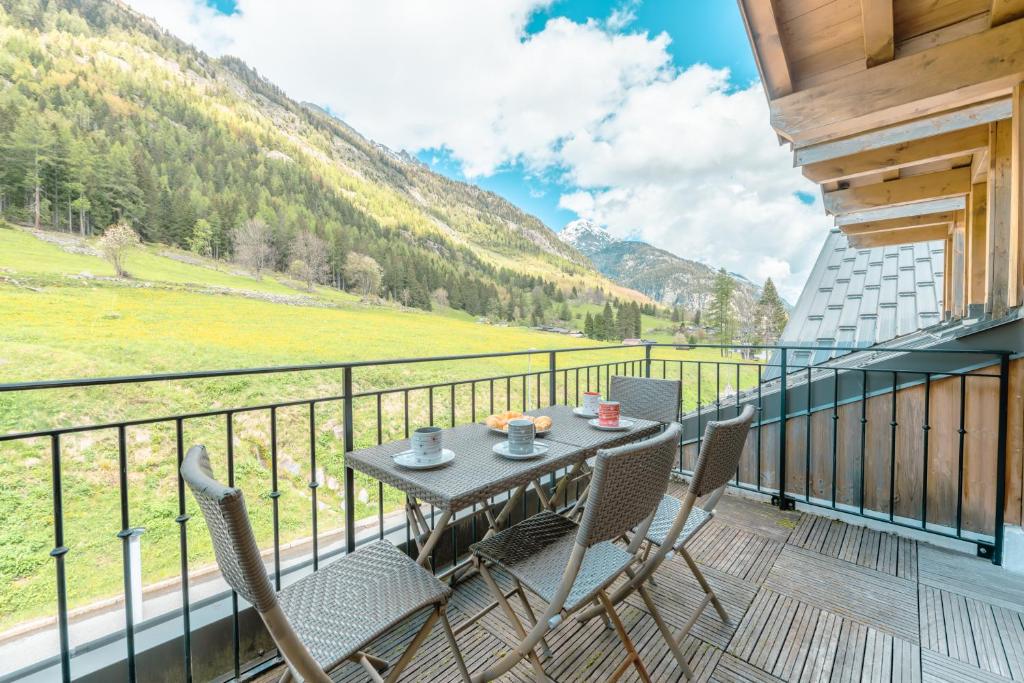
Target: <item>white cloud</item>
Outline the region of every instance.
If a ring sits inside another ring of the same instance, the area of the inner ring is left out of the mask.
[[[627,32],[635,16],[636,0],[625,0],[607,18],[580,23],[556,17],[531,36],[523,31],[530,17],[552,0],[430,0],[291,0],[239,0],[237,14],[220,16],[199,0],[128,0],[172,32],[214,54],[237,54],[296,98],[324,104],[364,134],[397,149],[447,148],[469,177],[488,175],[504,165],[519,162],[532,172],[559,170],[570,189],[560,204],[607,226],[614,234],[636,236],[680,254],[760,278],[771,274],[786,297],[796,297],[826,230],[820,207],[804,205],[792,193],[814,190],[799,174],[769,128],[766,101],[758,87],[729,91],[728,73],[699,65],[681,71],[672,64],[668,36]]]

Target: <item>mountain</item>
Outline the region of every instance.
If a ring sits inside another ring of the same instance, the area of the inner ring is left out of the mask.
[[[569,223],[558,236],[588,257],[600,272],[622,285],[639,291],[657,302],[667,306],[680,306],[691,313],[707,304],[716,271],[708,265],[679,257],[669,252],[640,241],[620,240],[613,237],[604,229],[591,221],[580,219]],[[737,284],[734,296],[734,304],[740,316],[750,316],[760,295],[760,287],[741,275],[730,273]]]
[[[429,308],[432,294],[443,288],[449,305],[479,315],[510,311],[520,320],[530,315],[530,292],[598,288],[641,302],[647,298],[607,281],[578,250],[562,241],[539,220],[492,193],[432,172],[415,158],[373,142],[315,105],[296,102],[236,57],[213,58],[167,33],[151,20],[113,0],[0,0],[0,218],[52,230],[95,235],[115,221],[128,221],[144,240],[172,245],[220,258],[232,258],[234,229],[255,218],[272,230],[273,268],[283,271],[293,265],[295,236],[310,231],[326,242],[329,284],[343,286],[346,257],[355,251],[377,260],[383,273],[379,294],[407,305]]]

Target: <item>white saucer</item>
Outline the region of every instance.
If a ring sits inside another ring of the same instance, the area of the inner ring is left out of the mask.
[[[535,431],[535,437],[542,437],[547,435],[550,433],[551,429],[540,431]],[[494,432],[500,434],[507,437],[507,431],[499,429],[494,427],[489,428]]]
[[[600,425],[599,420],[595,418],[588,421],[591,426],[602,431],[628,431],[633,429],[635,425],[635,421],[629,418],[620,418],[618,425],[613,427]]]
[[[543,455],[547,453],[549,449],[548,445],[538,441],[534,441],[533,452],[528,454],[514,454],[508,451],[508,440],[496,444],[491,448],[495,453],[503,457],[514,460],[523,460],[535,458]]]
[[[587,411],[582,407],[578,407],[573,409],[574,415],[584,418],[596,418],[598,414]]]
[[[393,461],[398,465],[409,469],[420,470],[433,469],[448,464],[453,460],[455,456],[454,452],[448,449],[442,449],[440,460],[432,463],[421,463],[416,461],[414,452],[411,450],[404,451],[393,456]]]

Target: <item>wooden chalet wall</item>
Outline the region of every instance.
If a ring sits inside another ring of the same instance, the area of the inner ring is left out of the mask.
[[[962,529],[988,535],[993,532],[998,418],[998,379],[976,377],[965,379],[964,458]],[[929,424],[927,517],[929,524],[956,527],[959,452],[960,378],[933,379],[930,392]],[[897,390],[896,407],[895,477],[893,514],[908,521],[922,519],[924,445],[924,384],[918,384]],[[827,503],[832,500],[833,456],[832,407],[828,406],[812,412],[810,420],[810,479],[807,487],[807,418],[802,415],[787,420],[787,493],[798,501],[808,496]],[[888,394],[868,397],[864,410],[864,509],[886,517],[890,512],[889,490],[892,443],[892,397]],[[1011,362],[1006,479],[1005,524],[1022,524],[1024,477],[1022,446],[1024,442],[1024,358]],[[862,401],[839,405],[836,436],[835,499],[838,506],[860,507]],[[760,486],[772,492],[778,488],[778,421],[752,430],[739,469],[739,484],[752,489],[757,485],[757,443],[760,430]],[[789,414],[805,411],[799,386],[789,390]],[[692,470],[698,450],[696,442],[683,447],[683,469]],[[732,414],[726,405],[723,415],[728,418]],[[980,373],[998,372],[989,367]]]

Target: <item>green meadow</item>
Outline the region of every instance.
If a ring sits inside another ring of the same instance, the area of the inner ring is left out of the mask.
[[[0,228],[0,383],[38,380],[342,362],[349,361],[599,346],[590,340],[482,323],[451,309],[426,312],[362,303],[354,296],[326,287],[310,293],[277,273],[258,281],[228,265],[150,245],[128,257],[129,280],[115,280],[111,266],[97,256],[77,253],[18,229]],[[341,370],[314,371],[98,387],[0,393],[0,434],[243,408],[293,400],[301,404],[277,409],[281,542],[308,538],[313,504],[308,483],[315,477],[320,483],[316,508],[321,534],[343,524],[343,426],[341,401],[316,402],[311,430],[309,400],[343,394]],[[52,613],[54,604],[52,487],[49,437],[0,442],[0,502],[6,521],[0,528],[0,629]],[[72,608],[122,593],[117,429],[102,429],[60,437],[69,598]],[[145,583],[174,577],[179,573],[175,422],[169,420],[125,429],[130,525],[145,528],[142,545]],[[538,386],[535,379],[461,384],[451,389],[409,391],[409,425],[405,423],[402,391],[382,395],[379,426],[376,395],[356,400],[354,422],[357,447],[404,436],[404,430],[432,422],[443,425],[483,419],[493,403],[496,410],[549,400],[546,376]],[[238,410],[231,417],[235,483],[246,491],[253,523],[262,545],[272,540],[270,410]],[[547,370],[548,353],[526,356],[355,368],[353,378],[356,393]],[[220,476],[226,478],[227,416],[183,419],[183,447],[204,442]],[[354,503],[358,519],[375,517],[380,503],[389,511],[401,506],[401,493],[385,488],[380,502],[377,483],[359,476]],[[557,368],[642,359],[643,348],[558,353]],[[213,561],[209,539],[192,499],[188,496],[189,565],[195,569]],[[680,350],[655,349],[669,376],[678,377],[680,360],[723,360],[718,350]],[[559,374],[556,399],[575,400],[575,371]],[[696,364],[684,366],[684,402],[696,406]],[[704,366],[703,401],[714,398],[714,367]],[[739,383],[753,385],[757,371],[745,368]],[[317,472],[310,468],[310,434],[315,445]],[[723,372],[722,389],[736,383],[732,372]],[[644,317],[644,326],[665,323]]]

